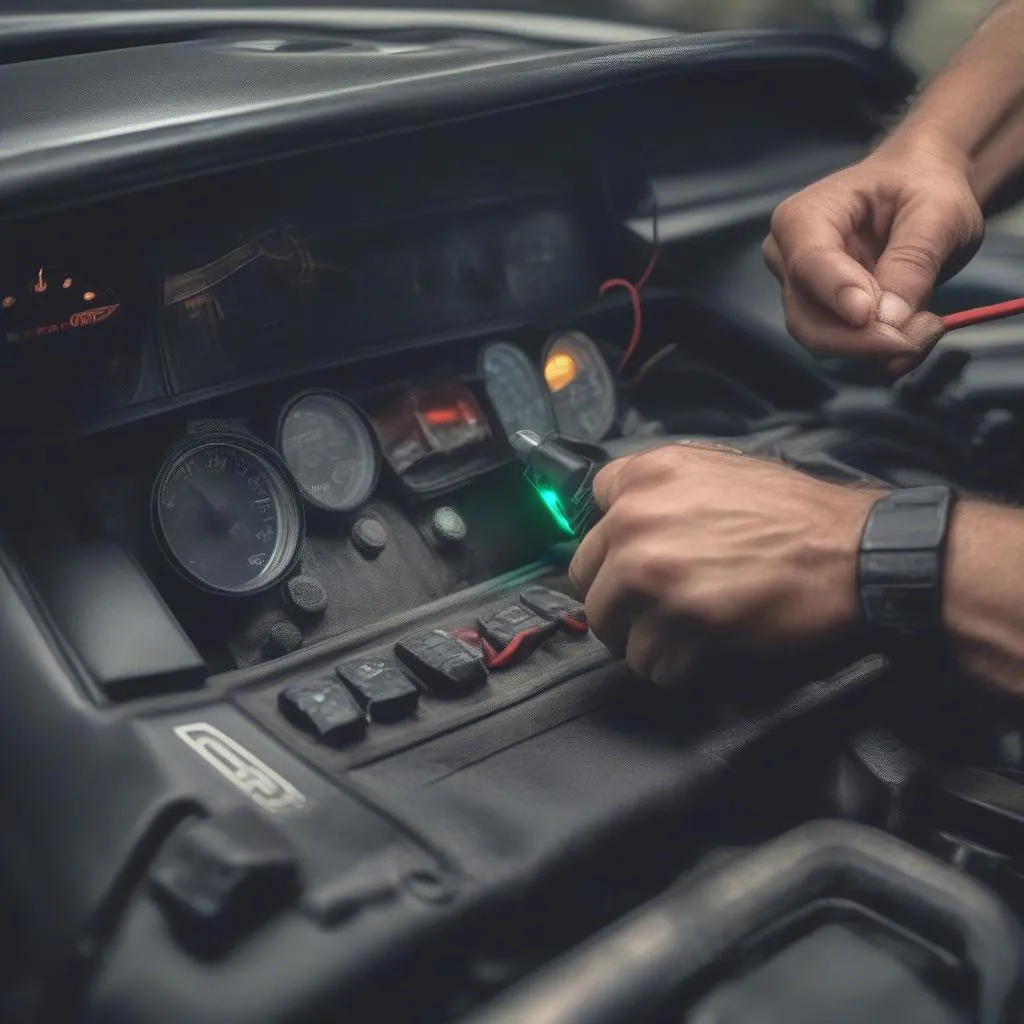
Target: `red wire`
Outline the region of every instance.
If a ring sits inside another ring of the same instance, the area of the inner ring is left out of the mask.
[[[621,373],[627,363],[633,355],[640,341],[642,333],[642,310],[639,292],[647,284],[655,269],[660,253],[660,244],[656,243],[653,247],[645,270],[635,283],[623,278],[609,279],[600,286],[599,295],[604,296],[611,288],[618,287],[626,289],[629,295],[633,310],[633,326],[629,341],[618,364],[618,371]]]
[[[626,289],[629,295],[633,310],[633,326],[629,341],[619,361],[618,368],[620,373],[637,348],[642,334],[642,311],[639,293],[636,286],[630,281],[621,278],[607,280],[601,286],[599,294],[602,296],[612,288],[617,287]]]
[[[1024,298],[1017,298],[1012,300],[961,311],[946,315],[941,318],[943,326],[946,331],[950,331],[972,325],[1012,316],[1024,312]]]

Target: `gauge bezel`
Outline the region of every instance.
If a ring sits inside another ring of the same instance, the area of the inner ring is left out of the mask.
[[[340,517],[353,515],[371,500],[379,483],[383,457],[378,436],[370,418],[355,402],[338,392],[327,388],[314,388],[301,391],[289,397],[279,412],[275,434],[276,450],[286,467],[290,479],[294,482],[302,501],[313,509]],[[311,397],[327,398],[340,404],[353,413],[364,429],[370,442],[374,463],[371,483],[365,497],[350,507],[342,508],[321,502],[307,493],[288,464],[283,448],[283,432],[288,415],[299,403]]]
[[[161,552],[168,564],[186,581],[206,593],[224,597],[249,597],[266,592],[282,582],[294,569],[300,560],[305,536],[305,514],[300,492],[285,461],[273,447],[250,435],[226,431],[210,431],[189,438],[170,448],[153,483],[150,501],[151,529]],[[171,475],[184,460],[209,447],[235,448],[259,465],[275,503],[278,521],[278,536],[274,555],[251,583],[241,588],[226,588],[211,584],[187,568],[173,551],[164,533],[160,504],[161,493]]]
[[[611,368],[594,340],[583,331],[575,328],[566,328],[555,331],[549,336],[542,353],[541,372],[543,379],[544,370],[552,350],[560,339],[569,338],[583,347],[591,350],[597,363],[597,372],[605,378],[612,396],[611,408],[605,424],[597,437],[578,437],[577,440],[595,444],[606,438],[618,420],[619,410],[619,395],[617,382]],[[552,393],[551,398],[555,417],[556,427],[560,432],[564,429],[558,421],[558,405]]]
[[[484,370],[484,360],[487,352],[496,347],[510,348],[530,369],[534,373],[539,391],[550,413],[550,426],[548,432],[557,429],[557,420],[551,393],[545,380],[542,369],[537,366],[523,347],[500,337],[488,341],[480,348],[476,364],[476,373],[482,384],[484,392],[506,435],[513,433],[502,420],[500,413],[487,387],[487,376]]]

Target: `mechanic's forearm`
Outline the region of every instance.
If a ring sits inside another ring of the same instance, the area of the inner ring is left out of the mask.
[[[943,617],[948,631],[954,640],[961,668],[973,677],[1024,698],[1024,511],[973,502],[963,502],[955,510],[951,521],[944,585]]]
[[[899,152],[901,148],[934,153],[936,159],[961,162],[979,202],[983,205],[1001,185],[1024,168],[1024,0],[1004,0],[921,96],[908,115],[879,148]]]

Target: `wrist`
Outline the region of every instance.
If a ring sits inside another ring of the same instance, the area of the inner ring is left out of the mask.
[[[974,170],[974,162],[968,148],[945,126],[924,113],[899,126],[879,144],[875,152],[878,157],[903,165],[922,165],[931,170],[943,168],[960,174],[971,184]]]

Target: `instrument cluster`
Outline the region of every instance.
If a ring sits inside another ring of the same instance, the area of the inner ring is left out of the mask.
[[[554,432],[593,444],[610,432],[616,420],[616,381],[595,342],[578,330],[553,335],[538,365],[520,345],[494,339],[479,349],[475,373],[394,386],[358,402],[329,389],[303,390],[286,398],[278,411],[275,436],[266,440],[246,429],[200,428],[174,447],[159,470],[151,494],[151,519],[160,550],[178,573],[200,589],[223,596],[255,595],[282,582],[299,562],[308,519],[318,523],[349,518],[372,499],[384,474],[410,500],[447,490],[511,459],[508,436],[523,428],[546,434]]]

